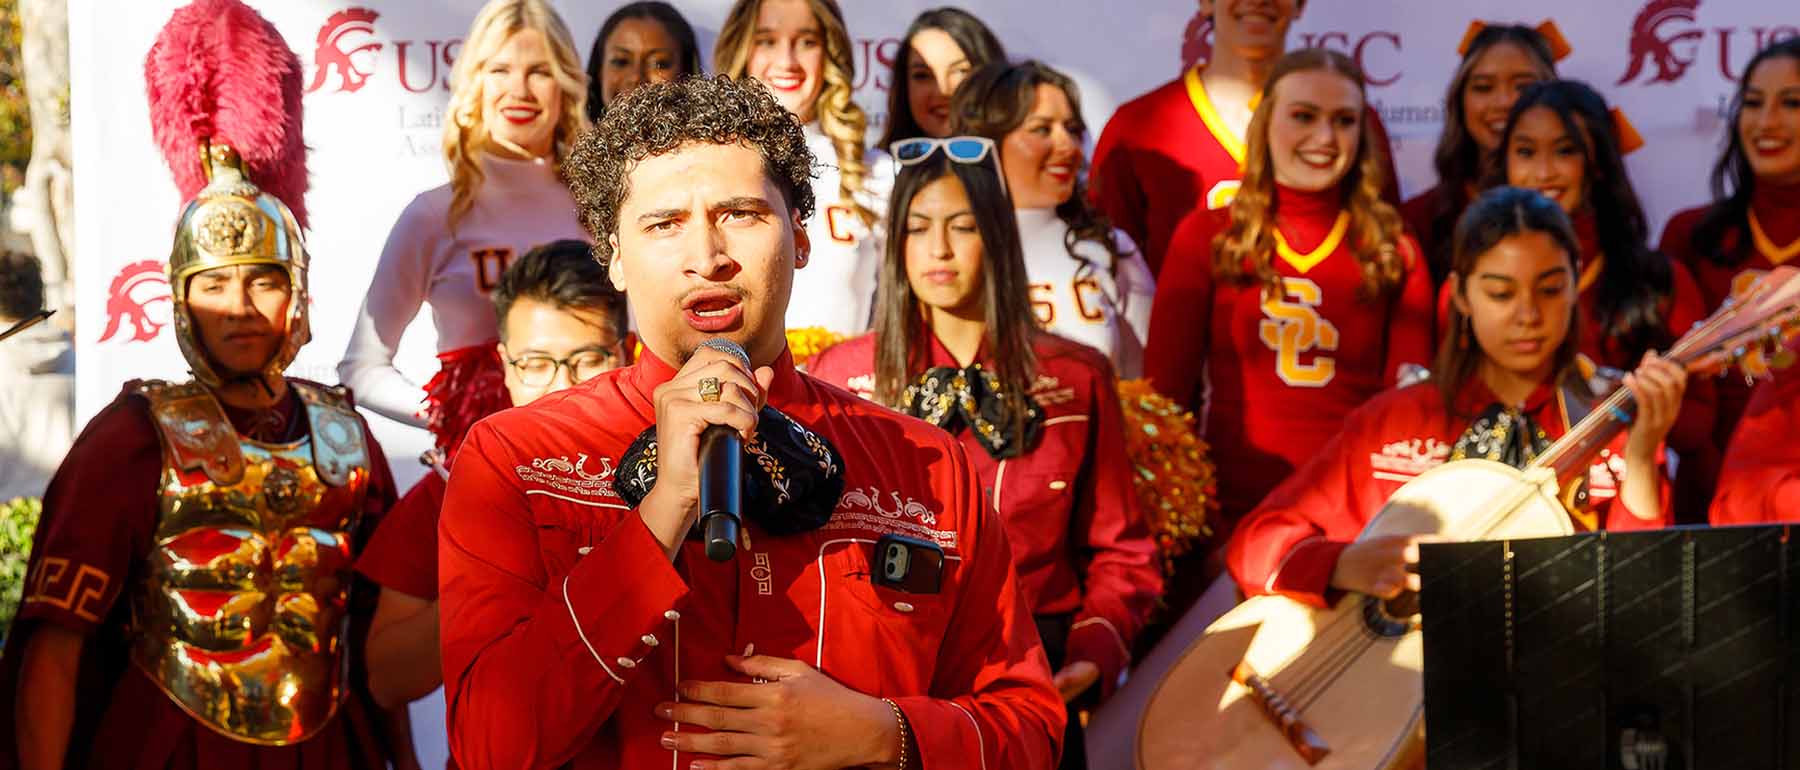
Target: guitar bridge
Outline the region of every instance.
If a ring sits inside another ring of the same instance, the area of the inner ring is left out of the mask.
[[[1263,712],[1287,739],[1291,747],[1310,765],[1316,765],[1330,753],[1330,748],[1321,737],[1306,724],[1297,710],[1264,678],[1258,674],[1245,662],[1240,661],[1231,672],[1231,680],[1249,689],[1252,698],[1261,708]]]

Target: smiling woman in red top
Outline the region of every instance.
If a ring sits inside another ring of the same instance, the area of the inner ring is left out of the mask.
[[[1129,658],[1130,644],[1147,619],[1162,586],[1155,551],[1139,506],[1124,449],[1123,422],[1111,366],[1099,351],[1037,329],[1028,296],[1026,269],[1013,216],[996,167],[992,140],[970,136],[897,144],[904,169],[898,178],[889,218],[905,225],[889,235],[874,332],[823,352],[811,366],[817,376],[958,433],[975,464],[985,495],[1004,520],[1027,604],[1034,614],[1065,701],[1089,691],[1100,697],[1110,694]],[[1086,766],[1078,721],[1071,719],[1065,743],[1063,767]]]
[[[1460,215],[1479,190],[1488,159],[1499,149],[1505,122],[1522,89],[1532,83],[1557,78],[1555,62],[1568,53],[1565,43],[1549,21],[1535,29],[1521,25],[1473,23],[1460,48],[1463,56],[1446,93],[1444,125],[1432,160],[1439,184],[1402,204],[1401,211],[1412,234],[1418,238],[1431,266],[1435,286],[1443,281],[1449,269],[1451,233]]]
[[[1572,408],[1585,409],[1595,401],[1577,356],[1580,329],[1574,253],[1579,246],[1565,215],[1551,202],[1530,190],[1498,187],[1476,201],[1460,221],[1453,239],[1451,334],[1441,344],[1431,380],[1388,392],[1348,415],[1343,429],[1241,523],[1228,545],[1227,565],[1246,594],[1280,594],[1323,607],[1335,590],[1389,597],[1420,586],[1406,565],[1417,561],[1417,535],[1356,538],[1366,524],[1403,483],[1448,460],[1479,457],[1522,468],[1569,428]],[[1639,529],[1665,525],[1668,519],[1659,445],[1675,421],[1686,378],[1682,368],[1651,353],[1624,382],[1637,398],[1637,413],[1629,434],[1615,439],[1594,462],[1568,510],[1575,529]]]
[[[1342,416],[1393,383],[1401,363],[1427,364],[1432,340],[1432,294],[1427,267],[1393,207],[1381,199],[1386,155],[1366,120],[1362,75],[1347,57],[1320,48],[1288,54],[1275,68],[1252,124],[1243,188],[1227,211],[1191,213],[1178,228],[1153,306],[1145,372],[1160,391],[1199,414],[1205,408],[1205,439],[1211,444],[1219,478],[1220,536],[1337,430]]]
[[[1714,202],[1676,214],[1664,230],[1662,250],[1692,271],[1708,310],[1716,309],[1730,293],[1768,270],[1800,257],[1800,40],[1790,39],[1763,49],[1748,65],[1736,95],[1728,140],[1712,174]],[[1717,382],[1719,403],[1712,435],[1718,446],[1726,444],[1750,396],[1750,388],[1737,378],[1726,377]],[[1753,354],[1753,368],[1766,363]]]

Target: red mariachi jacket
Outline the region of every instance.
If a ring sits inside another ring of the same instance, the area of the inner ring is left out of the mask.
[[[1407,263],[1402,285],[1385,301],[1362,298],[1363,273],[1342,232],[1333,229],[1341,209],[1336,191],[1305,193],[1282,189],[1277,192],[1281,233],[1310,260],[1277,256],[1272,262],[1286,285],[1283,298],[1265,299],[1261,283],[1223,284],[1213,279],[1213,237],[1229,226],[1229,211],[1198,212],[1184,220],[1171,246],[1173,258],[1158,285],[1146,355],[1146,373],[1158,390],[1201,416],[1219,480],[1220,520],[1213,528],[1221,535],[1338,430],[1342,417],[1394,382],[1401,364],[1430,365],[1433,335],[1432,289],[1427,268],[1410,236],[1399,245]]]
[[[1133,471],[1124,448],[1123,420],[1110,364],[1094,349],[1044,332],[1033,339],[1039,368],[1032,394],[1044,413],[1044,434],[1038,446],[1023,456],[997,461],[986,453],[969,430],[958,434],[975,467],[986,498],[993,503],[1005,525],[1027,606],[1038,615],[1074,613],[1066,658],[1093,662],[1101,668],[1101,695],[1109,695],[1129,657],[1130,645],[1146,622],[1163,587],[1155,550],[1130,477]],[[874,391],[875,336],[871,333],[834,346],[816,358],[810,370],[817,376],[869,399]],[[928,367],[957,366],[955,359],[933,336],[930,340]]]
[[[1709,518],[1713,525],[1768,523],[1800,521],[1800,445],[1793,438],[1800,433],[1800,371],[1788,370],[1777,373],[1775,379],[1757,386],[1744,411],[1725,455]]]
[[[709,562],[698,540],[687,543],[675,562],[613,489],[613,470],[628,446],[654,419],[653,390],[676,372],[646,351],[638,363],[479,422],[459,451],[441,517],[439,545],[441,634],[450,742],[464,768],[518,767],[635,768],[685,765],[689,759],[658,746],[670,723],[652,714],[656,703],[675,700],[678,680],[745,681],[724,664],[724,655],[753,652],[804,660],[853,690],[896,700],[911,726],[923,766],[1050,767],[1065,724],[1062,706],[1018,585],[1001,525],[981,502],[978,480],[961,447],[941,432],[796,372],[787,352],[776,363],[769,403],[830,440],[840,450],[849,490],[824,529],[776,538],[745,521],[746,542],[732,563]],[[874,542],[890,532],[936,542],[947,555],[940,594],[899,593],[871,583]]]
[[[1446,461],[1471,418],[1452,418],[1436,386],[1428,382],[1388,391],[1350,414],[1339,432],[1244,519],[1229,541],[1226,558],[1228,568],[1246,595],[1279,594],[1317,606],[1327,606],[1330,577],[1340,555],[1395,491],[1418,475]],[[1623,454],[1626,437],[1623,433],[1593,461],[1588,476],[1588,503],[1604,529],[1644,529],[1666,526],[1670,519],[1667,484],[1662,484],[1662,510],[1641,513],[1630,511],[1617,499],[1625,468]],[[1568,427],[1559,396],[1551,386],[1541,386],[1525,403],[1523,411],[1553,439],[1563,435]],[[1458,413],[1472,416],[1497,400],[1480,381],[1473,379],[1457,400]]]
[[[1142,249],[1152,273],[1161,274],[1166,256],[1178,256],[1169,244],[1180,220],[1191,211],[1225,209],[1238,191],[1246,143],[1218,114],[1199,77],[1203,65],[1192,68],[1180,77],[1122,105],[1108,121],[1097,142],[1093,156],[1090,195],[1095,204]],[[1371,121],[1388,170],[1384,198],[1398,204],[1398,185],[1385,128],[1373,108],[1365,111],[1365,119]]]

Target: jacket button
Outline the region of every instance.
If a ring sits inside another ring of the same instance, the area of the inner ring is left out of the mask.
[[[646,634],[641,637],[641,641],[646,645],[650,647],[657,647],[660,641],[654,636],[650,634]]]
[[[911,612],[916,608],[911,603],[900,601],[893,602],[893,608],[900,612],[907,613]]]
[[[587,555],[593,550],[591,546],[584,546],[577,549],[579,555]]]
[[[1067,482],[1058,478],[1057,480],[1052,480],[1048,485],[1051,490],[1060,491],[1064,489],[1068,486]]]
[[[664,613],[665,618],[670,621],[678,621],[680,618],[680,614],[674,610],[669,610]]]
[[[616,663],[621,667],[627,669],[635,668],[636,662],[630,658],[626,657],[618,657]]]

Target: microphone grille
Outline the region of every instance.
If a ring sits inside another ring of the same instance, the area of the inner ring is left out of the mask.
[[[721,337],[716,337],[708,339],[701,343],[701,347],[709,348],[736,357],[742,364],[746,371],[752,370],[751,364],[745,351],[737,342]]]

